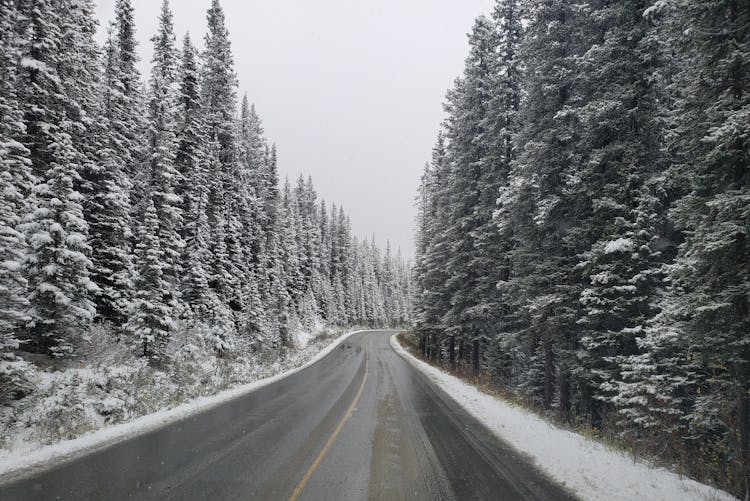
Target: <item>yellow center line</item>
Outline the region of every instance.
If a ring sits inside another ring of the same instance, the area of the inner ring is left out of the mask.
[[[366,348],[365,350],[365,374],[361,385],[355,398],[335,430],[326,443],[321,451],[291,495],[288,501],[296,501],[307,483],[325,456],[332,445],[335,439],[345,424],[351,416],[353,411],[357,404],[363,392],[367,378],[369,359]]]

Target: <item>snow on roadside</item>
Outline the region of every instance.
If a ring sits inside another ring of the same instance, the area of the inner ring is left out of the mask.
[[[0,485],[22,471],[26,473],[32,471],[88,454],[125,440],[151,431],[207,410],[226,402],[240,397],[285,378],[314,364],[330,353],[349,336],[365,331],[360,330],[346,333],[337,338],[302,365],[279,374],[233,388],[210,396],[199,398],[172,408],[146,415],[127,422],[103,428],[75,439],[60,442],[27,453],[0,457]]]
[[[530,412],[480,391],[475,387],[416,358],[400,345],[395,335],[390,340],[394,350],[441,388],[467,411],[474,416],[498,437],[532,458],[538,467],[553,479],[566,487],[583,499],[617,501],[635,500],[666,501],[707,500],[737,500],[730,494],[678,475],[664,468],[658,468],[633,459],[625,454],[608,448],[604,445],[573,432],[561,429]]]

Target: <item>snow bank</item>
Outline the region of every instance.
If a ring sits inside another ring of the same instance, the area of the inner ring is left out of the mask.
[[[416,358],[404,349],[393,335],[391,342],[394,350],[441,388],[465,409],[491,430],[496,436],[532,458],[538,467],[556,481],[570,489],[583,499],[616,501],[623,500],[676,501],[699,500],[736,500],[729,494],[678,475],[663,468],[654,467],[608,448],[602,444],[572,432],[558,428],[534,414],[518,407],[481,392],[475,387]]]
[[[128,422],[107,427],[75,439],[64,441],[24,454],[19,454],[0,458],[0,484],[20,474],[22,470],[26,473],[38,470],[66,461],[89,454],[130,438],[143,434],[207,410],[271,384],[313,365],[331,352],[342,342],[351,335],[365,331],[360,330],[343,334],[325,347],[303,365],[284,372],[277,375],[239,386],[208,397],[203,397],[175,407],[143,416]]]

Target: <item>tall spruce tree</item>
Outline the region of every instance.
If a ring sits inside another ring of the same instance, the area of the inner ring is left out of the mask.
[[[146,209],[144,222],[139,229],[138,242],[136,246],[136,263],[137,277],[135,281],[136,290],[130,319],[126,327],[135,335],[140,347],[142,356],[147,357],[151,365],[163,364],[167,359],[166,347],[171,331],[174,327],[169,306],[164,301],[169,285],[164,279],[164,255],[158,235],[159,227],[158,215],[154,204],[151,200]]]
[[[18,22],[18,12],[14,1],[4,0],[0,5],[0,193],[3,197],[0,201],[0,388],[0,403],[16,396],[28,386],[27,364],[14,354],[21,347],[17,332],[27,321],[26,280],[22,273],[21,263],[28,250],[25,237],[19,229],[22,217],[27,211],[28,196],[33,184],[28,156],[30,152],[16,139],[25,131],[15,87],[18,50],[14,28]]]
[[[85,198],[83,206],[85,217],[90,227],[90,241],[92,249],[92,278],[100,290],[95,298],[98,318],[120,326],[124,323],[129,311],[132,286],[133,271],[130,253],[132,234],[130,194],[132,183],[127,171],[126,160],[129,154],[124,147],[128,143],[125,134],[128,128],[122,117],[128,116],[120,90],[118,61],[119,51],[111,35],[104,46],[104,69],[100,92],[100,110],[96,117],[101,133],[98,138],[95,161],[87,165],[82,174]]]
[[[75,346],[94,317],[95,308],[90,296],[97,288],[88,276],[92,265],[88,257],[91,250],[88,243],[88,226],[83,217],[80,194],[75,189],[75,184],[80,181],[79,166],[76,162],[77,155],[67,130],[69,126],[65,120],[57,125],[53,142],[49,147],[50,163],[42,181],[34,187],[35,207],[27,217],[22,227],[26,234],[30,248],[23,265],[29,284],[29,344],[40,351],[54,357],[65,357],[74,355]]]
[[[750,491],[750,321],[750,243],[748,239],[748,218],[750,214],[750,119],[750,6],[733,0],[719,0],[712,2],[680,2],[670,14],[682,28],[682,36],[676,42],[677,48],[689,56],[689,61],[674,81],[680,90],[673,127],[674,147],[678,151],[675,173],[684,183],[686,195],[676,203],[670,214],[674,222],[686,235],[675,264],[670,270],[674,298],[667,319],[681,319],[691,359],[700,360],[702,380],[694,390],[691,407],[686,417],[703,441],[726,443],[735,452],[737,468],[730,472],[738,486],[744,484],[745,497]],[[721,419],[715,419],[707,409],[731,409]],[[729,434],[722,430],[721,422],[731,422]]]
[[[154,203],[159,223],[158,236],[163,254],[163,268],[164,280],[175,286],[181,274],[181,260],[184,243],[180,231],[183,225],[182,200],[176,193],[181,173],[175,165],[178,93],[177,86],[177,54],[173,23],[173,17],[168,0],[163,0],[157,33],[153,38],[154,48],[149,94],[148,143],[148,158],[150,173],[149,193]],[[170,296],[167,301],[174,303],[176,299],[171,292],[166,292]]]

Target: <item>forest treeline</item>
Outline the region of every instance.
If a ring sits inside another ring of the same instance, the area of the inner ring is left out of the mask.
[[[560,0],[499,0],[491,16],[478,18],[469,36],[470,50],[463,74],[448,93],[445,121],[421,182],[415,272],[415,324],[425,354],[452,363],[472,363],[475,371],[488,371],[497,383],[566,422],[590,426],[602,434],[618,436],[635,449],[680,466],[683,471],[747,497],[750,458],[750,3],[739,0],[595,0],[583,3]]]
[[[208,29],[200,51],[187,35],[178,47],[169,3],[163,2],[148,83],[139,74],[132,0],[118,0],[104,47],[97,46],[94,0],[4,0],[0,1],[0,363],[0,401],[22,396],[28,390],[29,351],[53,359],[75,359],[91,325],[107,325],[118,336],[126,336],[154,368],[169,363],[168,340],[176,330],[200,329],[220,356],[235,349],[283,349],[293,344],[296,331],[313,332],[322,325],[403,325],[409,320],[408,265],[388,247],[383,254],[374,243],[354,238],[344,209],[320,201],[309,178],[279,187],[276,148],[267,143],[260,119],[246,97],[238,104],[238,85],[224,13],[218,1],[213,0],[207,13]]]

